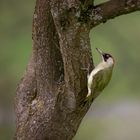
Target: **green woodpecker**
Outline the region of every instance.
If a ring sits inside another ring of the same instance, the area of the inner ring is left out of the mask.
[[[111,78],[112,74],[112,72],[114,64],[114,59],[110,54],[102,52],[101,50],[96,48],[97,52],[98,51],[102,58],[102,62],[99,63],[91,72],[88,76],[88,86],[87,84],[88,90],[87,99],[89,98],[93,100],[94,98],[98,96],[103,89],[107,86]]]

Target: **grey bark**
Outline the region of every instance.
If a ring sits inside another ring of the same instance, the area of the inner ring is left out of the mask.
[[[106,3],[93,7],[91,5],[93,1],[89,0],[37,0],[34,14],[33,19],[33,35],[32,33],[33,44],[32,55],[24,75],[18,86],[17,91],[15,104],[16,108],[16,129],[15,140],[70,140],[74,137],[81,122],[84,116],[88,110],[91,104],[83,105],[87,92],[87,71],[84,71],[83,68],[89,68],[90,72],[94,67],[92,58],[89,34],[91,27],[97,26],[97,18],[98,14],[107,20],[111,18],[112,16],[113,9],[109,11],[105,8]],[[102,16],[100,12],[94,12],[94,16],[92,10],[96,9],[97,7],[102,9]],[[137,0],[137,10],[139,10],[139,4]],[[131,12],[136,10],[130,6]],[[103,20],[99,20],[98,24],[103,22]],[[109,2],[107,7],[111,7]],[[136,2],[136,0],[132,0],[132,1]],[[123,14],[121,9],[121,14]],[[85,2],[87,3],[85,6]]]

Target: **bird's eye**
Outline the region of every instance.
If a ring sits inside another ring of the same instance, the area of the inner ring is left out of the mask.
[[[111,56],[112,55],[106,54],[103,55],[105,61],[107,61]]]
[[[112,57],[108,54],[106,54],[106,58]]]
[[[105,58],[109,58],[109,55],[107,54],[106,53]]]

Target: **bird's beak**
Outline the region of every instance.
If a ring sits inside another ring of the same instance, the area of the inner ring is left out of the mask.
[[[101,56],[102,56],[102,60],[104,61],[104,52],[98,48],[96,48],[96,49]]]
[[[97,53],[101,54],[103,57],[104,52],[102,51],[98,48],[95,49],[99,52]]]

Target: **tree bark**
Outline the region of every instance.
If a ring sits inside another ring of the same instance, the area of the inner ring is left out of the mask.
[[[76,133],[81,121],[88,110],[90,106],[90,104],[83,105],[87,94],[87,72],[82,69],[88,67],[90,72],[94,67],[92,57],[89,34],[91,28],[104,21],[103,19],[108,19],[125,13],[129,13],[140,9],[140,0],[131,0],[131,2],[135,2],[135,8],[129,5],[129,12],[126,12],[123,7],[124,1],[112,0],[97,6],[92,5],[93,1],[89,0],[37,0],[33,20],[33,35],[32,33],[33,44],[32,55],[24,75],[18,86],[17,91],[15,104],[16,108],[16,125],[17,123],[15,139],[20,140],[71,140]],[[113,8],[106,10],[116,2],[120,2],[115,12]],[[101,14],[102,18],[96,22],[97,14]],[[102,13],[93,11],[93,9],[97,11],[97,7],[102,9]]]

